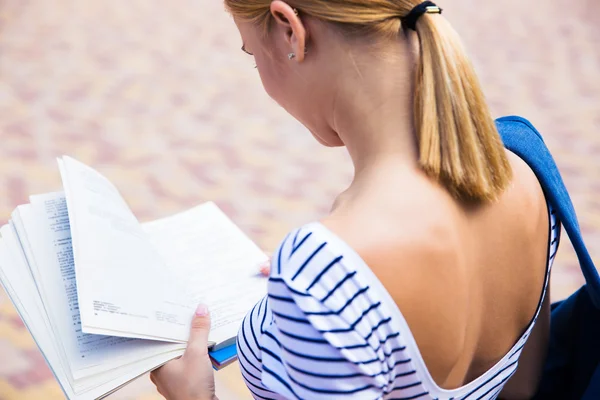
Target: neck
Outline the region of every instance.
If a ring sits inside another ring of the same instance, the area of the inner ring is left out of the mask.
[[[331,127],[338,135],[348,150],[354,165],[355,174],[353,186],[374,172],[379,171],[382,165],[401,167],[417,165],[418,155],[413,121],[412,80],[412,62],[406,41],[394,39],[388,49],[383,50],[384,58],[380,54],[375,56],[367,50],[361,52],[362,58],[346,53],[351,59],[353,67],[339,77],[339,84],[334,103],[334,115]]]

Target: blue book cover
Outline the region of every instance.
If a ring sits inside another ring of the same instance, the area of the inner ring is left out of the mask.
[[[236,359],[237,359],[237,348],[235,343],[231,345],[223,348],[216,351],[209,351],[209,353],[214,369],[219,370],[219,369],[228,365]]]

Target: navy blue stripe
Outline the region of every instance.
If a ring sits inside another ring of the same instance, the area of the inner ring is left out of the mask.
[[[309,338],[293,334],[288,332],[281,329],[279,329],[279,332],[286,336],[287,336],[296,340],[314,343],[326,344],[330,344],[327,340],[323,339],[313,338]]]
[[[400,336],[400,333],[398,332],[396,332],[389,335],[386,338],[379,340],[380,345],[381,344],[385,344],[389,339],[394,338]]]
[[[481,400],[482,399],[493,390],[502,385],[511,378],[514,372],[510,374],[501,381],[495,385],[487,391],[484,394],[477,398],[477,400]]]
[[[288,232],[288,234],[284,240],[281,244],[278,253],[277,263],[278,269],[278,274],[281,274],[281,259],[283,248],[288,239],[290,234]]]
[[[308,257],[296,272],[293,276],[291,280],[294,281],[315,256],[327,245],[327,242],[324,242]]]
[[[360,344],[344,346],[332,346],[335,348],[339,350],[351,350],[370,347],[370,344],[366,343],[362,344]],[[373,349],[373,352],[376,353],[381,349],[382,345],[380,345],[375,349]],[[405,348],[406,347],[402,348],[404,350]]]
[[[337,314],[339,314],[344,311],[344,309],[348,307],[352,302],[362,294],[366,293],[369,289],[371,287],[367,286],[363,288],[362,288],[355,293],[337,312]]]
[[[413,360],[409,359],[402,359],[404,360],[399,360],[394,363],[391,367],[388,364],[388,368],[392,369],[399,365],[410,363]],[[415,373],[414,372],[414,371],[410,373],[409,374]]]
[[[429,394],[429,392],[424,392],[422,393],[408,397],[397,397],[391,398],[388,400],[413,400]]]
[[[254,398],[257,398],[263,400],[277,400],[275,399],[270,397],[266,397],[262,395],[257,394],[252,388],[248,387],[249,390],[252,394]],[[254,384],[250,383],[253,386],[258,389],[266,391],[268,390],[266,390]],[[245,381],[248,383],[249,383],[247,380]],[[268,392],[273,393],[269,391]]]
[[[296,245],[297,239],[301,230],[302,229],[297,229],[297,230],[294,236],[292,243],[292,249],[296,247]]]
[[[311,324],[310,323],[307,319],[290,316],[280,313],[273,311],[272,310],[272,314],[279,318],[285,319],[288,320],[299,323],[307,324]]]
[[[348,374],[344,375],[330,374],[323,374],[307,371],[296,367],[291,364],[287,363],[286,365],[293,370],[300,373],[310,376],[326,379],[344,379],[360,377],[374,377],[382,374],[381,373],[374,375],[370,376],[360,373]]]
[[[266,298],[262,298],[264,299],[260,302],[259,311],[259,317],[263,306],[263,304],[265,304],[265,308],[263,312],[263,315],[262,320],[260,326],[260,330],[261,334],[264,333],[264,325],[266,318],[267,305],[266,304]]]
[[[344,256],[340,256],[336,258],[329,264],[319,273],[308,287],[307,290],[308,291],[316,284],[329,269],[335,265],[344,258],[342,257]]]
[[[300,242],[297,246],[293,246],[292,249],[292,250],[288,258],[288,259],[292,257],[295,252],[301,247],[312,234],[312,232],[309,232]]]
[[[499,375],[506,370],[511,367],[517,364],[518,360],[513,362],[499,371],[486,381],[470,392],[464,397],[463,396],[462,400],[466,399],[493,380]]]
[[[404,346],[400,346],[402,347],[398,347],[391,350],[390,353],[382,352],[384,353],[384,357],[387,358],[394,354],[395,353],[401,351],[403,351],[407,348]],[[394,366],[401,364],[407,363],[411,361],[410,359],[404,359],[406,360],[401,360],[394,364]]]
[[[295,303],[294,299],[288,297],[273,295],[274,294],[270,294],[268,295],[269,299],[272,299],[285,302],[291,303]]]
[[[253,325],[254,313],[256,309],[259,304],[256,304],[253,308],[250,314],[249,319],[251,332],[255,343],[256,343],[256,347],[259,348],[261,347],[257,339]],[[262,364],[262,360],[261,358],[257,358],[259,362],[260,361]]]
[[[414,370],[412,371],[411,371],[395,375],[395,378],[398,378],[407,376],[415,374],[417,372]]]
[[[509,357],[510,360],[511,358],[515,356],[514,355],[518,354],[521,349],[525,346],[525,343],[522,345],[513,352]]]
[[[370,333],[364,339],[368,341],[373,334],[377,329],[383,325],[388,323],[391,321],[391,317],[388,318],[383,320],[374,327],[372,329]]]
[[[277,374],[276,374],[267,367],[263,365],[263,371],[267,373],[272,376],[288,389],[294,396],[300,399],[301,399],[294,391],[290,385]]]
[[[370,347],[370,344],[368,343],[361,343],[363,344],[349,345],[350,346],[334,347],[337,348],[339,350],[352,350],[361,348],[365,348]],[[381,344],[378,348],[373,350],[375,353],[381,348]]]
[[[368,314],[371,311],[381,306],[381,302],[379,302],[372,304],[370,307],[365,310],[359,319],[352,324],[352,326],[356,326],[362,318]],[[340,312],[339,310],[338,313]]]
[[[269,349],[265,347],[262,347],[261,349],[263,353],[267,354],[272,357],[281,364],[283,365],[283,361],[282,360],[279,356],[274,353]]]
[[[422,384],[423,383],[419,381],[407,385],[401,386],[397,386],[392,389],[392,391],[398,390],[402,390],[414,387]]]
[[[341,281],[337,283],[333,289],[320,301],[324,303],[339,287],[340,287],[349,279],[356,275],[357,272],[355,271],[352,272],[347,274]]]

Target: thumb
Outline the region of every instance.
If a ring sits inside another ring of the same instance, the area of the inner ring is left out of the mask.
[[[211,326],[211,320],[208,308],[204,305],[199,305],[194,315],[191,325],[191,329],[187,348],[185,354],[187,355],[191,353],[195,356],[208,354],[208,338]]]

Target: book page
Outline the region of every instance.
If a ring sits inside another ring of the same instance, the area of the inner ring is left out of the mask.
[[[29,264],[36,273],[44,304],[49,305],[46,310],[51,316],[53,330],[61,341],[65,356],[75,379],[89,376],[131,363],[145,357],[173,349],[173,345],[125,338],[86,334],[82,332],[78,301],[74,261],[71,243],[71,235],[65,197],[62,192],[31,197],[31,205],[18,207],[21,218],[22,231],[19,236],[25,248],[30,247]]]
[[[40,298],[36,290],[32,275],[27,274],[26,267],[13,256],[7,245],[11,227],[5,224],[0,230],[0,279],[8,295],[11,299],[21,318],[29,330],[58,381],[63,386],[70,388],[71,385],[68,378],[68,370],[62,365],[57,347],[54,342],[54,337],[51,332],[49,320],[43,311],[43,306]],[[65,390],[65,394],[73,396],[73,390]]]
[[[182,213],[143,225],[144,230],[165,261],[170,274],[183,284],[186,296],[193,299],[195,304],[204,303],[210,308],[212,324],[210,340],[219,343],[236,336],[242,319],[259,300],[266,295],[267,279],[258,273],[257,265],[269,258],[213,203],[207,203]]]
[[[56,338],[49,326],[47,315],[42,311],[44,308],[32,276],[28,272],[24,261],[19,255],[18,242],[15,234],[9,225],[0,228],[0,280],[10,298],[35,341],[67,397],[74,400],[90,400],[99,398],[146,372],[182,354],[182,350],[160,354],[149,358],[140,360],[134,364],[123,366],[92,377],[81,380],[76,382],[61,364],[60,356],[56,344]]]
[[[126,337],[140,337],[174,341],[186,341],[189,335],[189,328],[194,310],[166,269],[164,261],[148,239],[137,220],[113,184],[95,170],[69,157],[63,157],[59,163],[67,200],[71,226],[80,315],[83,333],[106,333]]]

